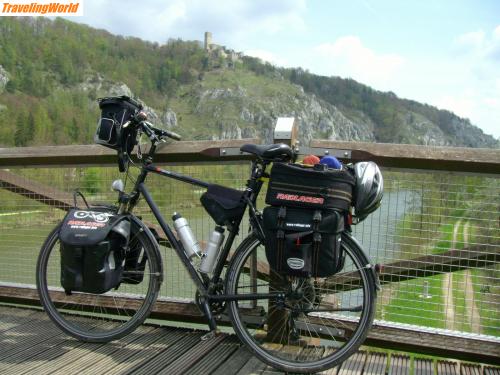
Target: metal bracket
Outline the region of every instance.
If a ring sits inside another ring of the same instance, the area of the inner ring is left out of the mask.
[[[245,154],[239,149],[241,148],[238,147],[225,147],[227,148],[221,147],[219,150],[219,156],[223,157],[224,156],[237,156]]]
[[[328,155],[343,159],[351,159],[351,155],[352,151],[345,149],[328,148],[310,147],[299,147],[298,150],[299,155],[308,155],[310,154],[320,156],[324,156]]]

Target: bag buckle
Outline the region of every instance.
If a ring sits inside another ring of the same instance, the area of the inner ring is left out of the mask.
[[[286,208],[285,206],[281,206],[278,212],[278,219],[285,219],[286,217]]]
[[[313,221],[317,223],[322,221],[322,215],[320,211],[317,210],[314,212]]]
[[[278,230],[277,233],[277,238],[279,239],[283,239],[285,238],[285,234],[283,230]]]
[[[316,233],[313,234],[313,242],[321,242],[322,238],[321,234],[316,232]]]

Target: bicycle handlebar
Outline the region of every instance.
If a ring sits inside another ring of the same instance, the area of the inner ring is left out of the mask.
[[[141,121],[139,125],[147,136],[152,140],[167,137],[176,140],[180,141],[181,140],[181,136],[174,132],[173,132],[166,130],[159,129],[155,127],[150,123],[146,121]]]
[[[167,137],[179,141],[182,139],[180,135],[174,132],[166,130],[159,129],[155,127],[147,121],[147,114],[143,111],[139,111],[134,117],[134,121],[146,134],[152,141],[156,139],[157,140],[161,140],[158,138],[162,138]]]

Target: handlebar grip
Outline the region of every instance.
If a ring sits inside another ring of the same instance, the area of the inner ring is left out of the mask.
[[[163,131],[163,132],[166,136],[175,140],[179,141],[183,138],[180,135],[174,132],[168,131]]]

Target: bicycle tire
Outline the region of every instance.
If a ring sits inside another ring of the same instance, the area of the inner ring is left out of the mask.
[[[132,220],[132,225],[130,243],[137,241],[138,246],[142,246],[143,250],[142,255],[147,257],[144,273],[144,280],[138,285],[121,284],[117,290],[113,289],[103,294],[97,294],[74,292],[70,295],[66,295],[60,285],[60,258],[58,247],[59,225],[50,233],[43,245],[37,261],[36,272],[37,288],[42,306],[53,322],[66,333],[81,341],[90,342],[108,342],[122,337],[131,332],[147,318],[157,298],[162,279],[161,270],[161,260],[155,246],[150,237],[136,222]]]
[[[271,270],[265,256],[264,248],[256,236],[251,234],[239,246],[229,265],[226,286],[226,294],[265,293],[274,290],[286,293],[284,308],[269,300],[247,301],[228,301],[229,315],[234,329],[241,341],[246,344],[259,359],[279,370],[293,372],[308,372],[322,371],[335,366],[342,362],[355,352],[365,339],[373,321],[375,309],[376,293],[375,275],[369,267],[368,259],[352,238],[346,234],[342,236],[342,245],[346,258],[344,269],[330,278],[318,279],[302,279],[301,289],[302,297],[297,297],[297,278],[287,276],[283,277]],[[361,311],[327,315],[319,310],[333,309],[336,303],[342,309],[347,308],[348,303],[361,303]],[[256,255],[257,277],[252,280],[249,270],[252,254]],[[299,309],[306,312],[301,316],[296,314]],[[292,297],[295,304],[292,308],[285,307],[292,305]],[[277,318],[280,310],[283,317]],[[354,288],[357,282],[360,288]],[[270,280],[274,280],[272,287]]]

